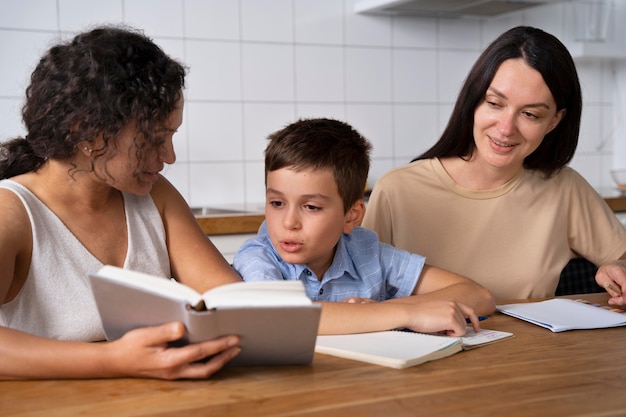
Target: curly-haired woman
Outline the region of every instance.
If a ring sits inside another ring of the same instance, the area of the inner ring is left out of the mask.
[[[169,348],[167,343],[183,337],[184,327],[180,322],[133,330],[117,341],[102,343],[87,343],[106,339],[87,279],[105,263],[165,277],[172,277],[200,291],[240,279],[203,233],[181,195],[159,172],[175,160],[172,138],[182,121],[185,69],[142,34],[130,28],[100,27],[76,36],[70,41],[49,48],[32,73],[22,114],[28,135],[0,144],[0,288],[0,378],[81,378],[135,376],[162,378],[204,378],[216,372],[239,351],[237,336],[232,336],[178,348]]]

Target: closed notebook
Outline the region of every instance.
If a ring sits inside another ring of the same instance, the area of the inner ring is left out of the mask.
[[[497,305],[497,310],[503,313],[548,329],[554,332],[559,332],[578,329],[593,329],[626,326],[626,315],[611,311],[571,299],[556,298],[547,301],[501,305]]]

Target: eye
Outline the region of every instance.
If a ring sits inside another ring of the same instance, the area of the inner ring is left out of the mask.
[[[317,206],[311,205],[304,205],[304,208],[309,211],[317,211],[322,210],[322,208]]]
[[[536,114],[526,111],[522,113],[527,117],[534,120],[539,119],[539,115],[538,117]]]
[[[273,207],[278,208],[282,207],[285,204],[281,201],[274,200],[270,201],[269,200],[268,204]]]

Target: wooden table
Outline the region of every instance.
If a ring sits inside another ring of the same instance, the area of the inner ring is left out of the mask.
[[[516,337],[404,370],[398,370],[317,354],[311,366],[244,367],[224,369],[207,381],[168,381],[132,379],[96,380],[8,381],[0,382],[0,416],[186,416],[390,416],[569,416],[576,415],[626,416],[626,328],[573,331],[558,333],[500,314],[496,313],[482,324],[484,328],[512,331]],[[606,294],[579,296],[595,302],[605,302]]]

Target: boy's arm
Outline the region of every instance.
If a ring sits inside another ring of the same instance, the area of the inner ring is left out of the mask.
[[[421,276],[411,296],[387,300],[385,303],[404,303],[408,302],[415,303],[438,300],[450,300],[459,302],[473,309],[476,314],[481,315],[487,315],[494,312],[496,306],[494,297],[489,290],[477,283],[467,278],[443,269],[426,264],[421,272]]]
[[[391,303],[387,302],[375,303],[358,303],[322,302],[322,312],[318,334],[335,334],[358,333],[398,329],[405,328],[415,331],[429,333],[442,332],[451,336],[461,336],[465,334],[467,324],[465,320],[468,316],[474,325],[475,330],[480,330],[477,317],[471,308],[457,302],[437,300],[436,301],[424,300],[418,303]]]
[[[462,336],[466,329],[466,317],[470,318],[476,330],[479,330],[477,317],[471,307],[441,297],[435,300],[422,300],[418,303],[408,302],[357,303],[321,302],[322,312],[318,334],[335,334],[358,333],[406,328],[421,332],[444,332],[453,336]],[[246,281],[254,281],[276,279],[283,279],[277,256],[263,236],[258,236],[243,243],[234,258],[234,267]],[[409,287],[405,293],[409,293]]]

